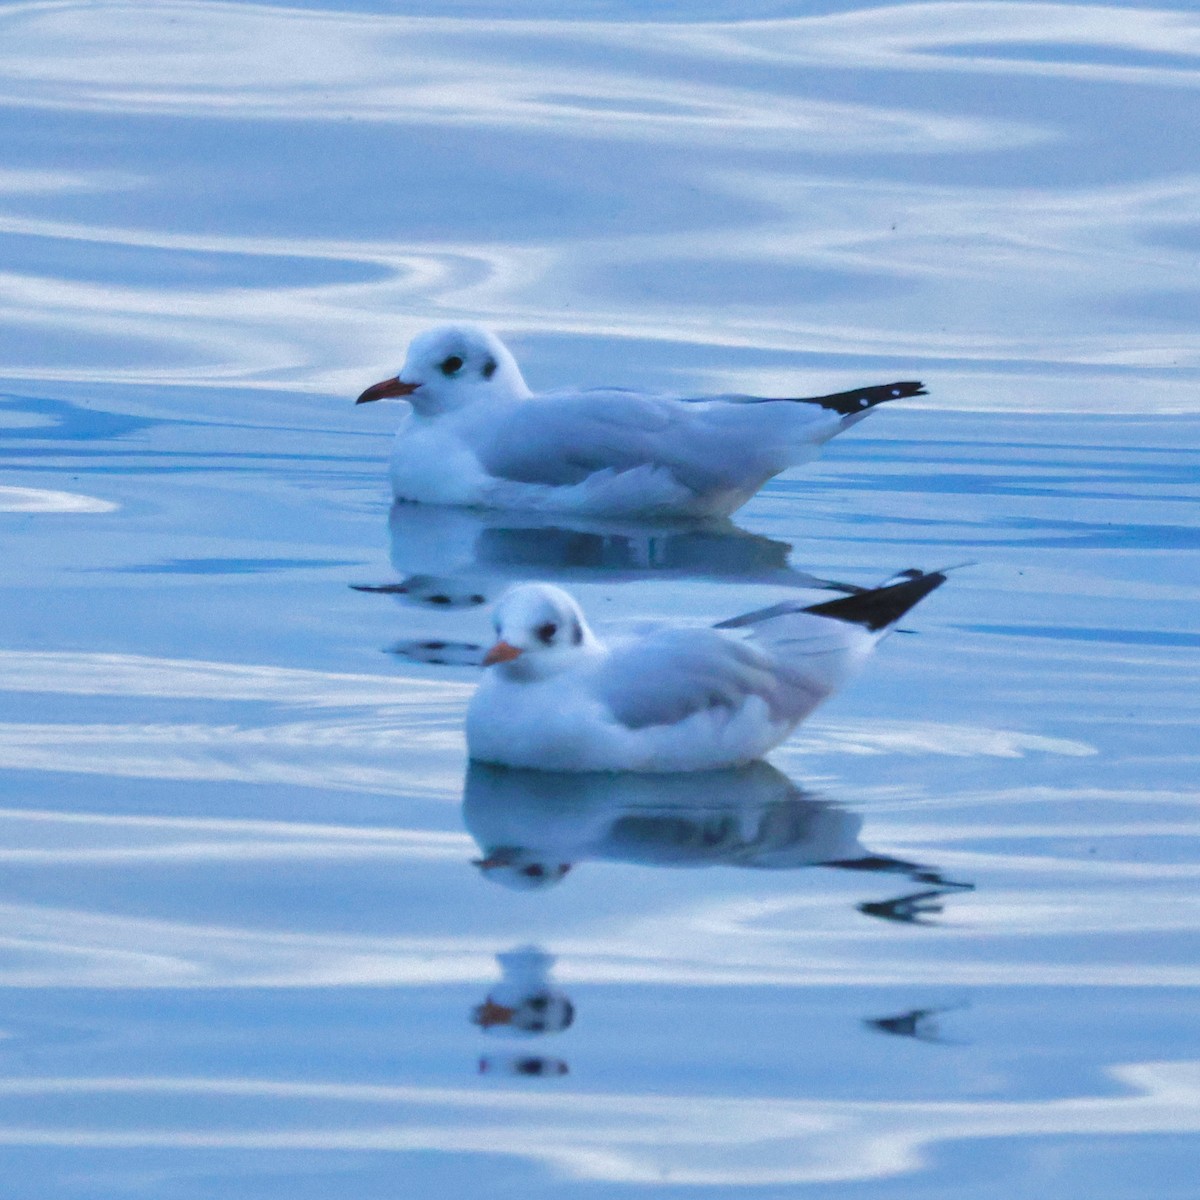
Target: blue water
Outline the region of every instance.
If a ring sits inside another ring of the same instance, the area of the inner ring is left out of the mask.
[[[1192,1198],[1200,1125],[1197,675],[1200,235],[1200,19],[1187,7],[1004,4],[765,6],[590,3],[572,17],[496,4],[259,4],[98,2],[0,7],[0,768],[0,1169],[13,1199],[589,1196]],[[467,770],[461,723],[492,596],[530,575],[568,585],[598,622],[664,616],[711,622],[837,581],[868,585],[902,568],[959,565],[854,683],[757,768],[660,782]],[[651,528],[388,506],[385,466],[395,409],[351,404],[362,387],[396,370],[412,333],[460,316],[492,324],[508,339],[533,386],[599,384],[793,394],[919,377],[930,395],[883,409],[722,524]],[[542,1033],[472,1023],[489,998],[549,1025]],[[498,960],[526,949],[539,967],[515,985]],[[537,1016],[539,996],[574,1012],[566,1029]]]

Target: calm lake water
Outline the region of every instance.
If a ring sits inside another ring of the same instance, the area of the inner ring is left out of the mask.
[[[1184,6],[1040,4],[760,5],[590,2],[571,19],[486,2],[328,5],[99,0],[0,7],[0,545],[0,824],[0,1155],[7,1197],[24,1198],[633,1197],[1195,1197],[1200,1091],[1197,720],[1200,438],[1200,17]],[[808,590],[820,578],[872,584],[901,568],[964,564],[767,765],[654,781],[468,770],[461,725],[488,610],[472,601],[529,576],[565,582],[599,622],[662,616],[710,622]],[[720,526],[651,530],[389,506],[385,465],[396,408],[352,406],[362,387],[397,370],[410,335],[456,317],[490,323],[509,340],[535,388],[576,383],[800,394],[919,377],[930,395],[881,410]]]

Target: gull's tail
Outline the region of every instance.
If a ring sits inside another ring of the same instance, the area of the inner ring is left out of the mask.
[[[946,580],[947,572],[956,568],[948,567],[926,573],[915,569],[902,571],[879,587],[858,589],[851,594],[805,607],[789,600],[716,623],[713,627],[721,630],[760,625],[775,618],[801,613],[826,617],[865,627],[868,631],[875,632],[888,628]]]
[[[790,721],[799,721],[858,672],[877,642],[900,618],[947,579],[944,571],[905,570],[879,587],[803,607],[792,600],[717,623],[716,630],[744,629],[757,648],[768,656],[780,688],[776,706]]]
[[[880,385],[876,385],[818,397],[796,398],[795,402],[813,404],[836,412],[844,416],[851,416],[866,412],[877,405],[899,399],[928,394],[923,384],[917,381],[902,381]]]
[[[910,569],[901,572],[891,581],[879,587],[810,606],[802,610],[815,615],[827,617],[863,626],[870,631],[879,631],[890,627],[929,594],[946,581],[947,576],[944,570],[926,572]]]

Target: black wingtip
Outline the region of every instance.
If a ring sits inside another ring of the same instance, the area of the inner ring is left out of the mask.
[[[922,383],[918,381],[900,381],[886,384],[870,386],[825,396],[808,398],[799,402],[811,403],[847,416],[865,412],[880,404],[899,399],[928,394]]]
[[[820,603],[806,608],[806,612],[864,626],[871,631],[882,630],[893,624],[925,597],[946,581],[947,576],[940,571],[926,572],[908,570],[901,573],[897,581],[878,588]]]

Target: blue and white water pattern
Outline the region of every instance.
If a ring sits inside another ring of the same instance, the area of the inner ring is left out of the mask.
[[[47,0],[0,7],[0,539],[0,825],[0,1166],[12,1200],[547,1197],[1191,1199],[1200,1126],[1199,688],[1200,16],[1190,4],[988,3],[581,3],[572,10],[467,0],[252,3]],[[793,596],[966,562],[881,645],[868,670],[763,765],[658,781],[468,770],[461,725],[491,596],[531,575],[568,585],[599,624],[655,617],[708,623]],[[721,525],[648,529],[408,507],[391,512],[385,468],[397,406],[353,407],[361,388],[396,371],[412,334],[457,318],[487,323],[507,338],[533,386],[602,385],[800,395],[920,378],[930,394],[883,408]]]

